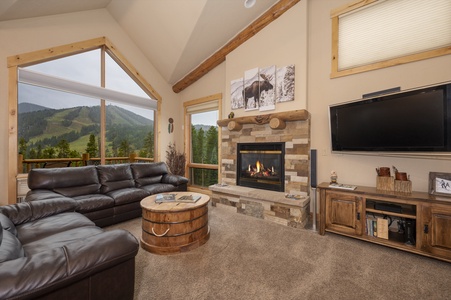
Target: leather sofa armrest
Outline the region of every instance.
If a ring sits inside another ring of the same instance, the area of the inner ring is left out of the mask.
[[[15,204],[3,206],[0,207],[0,212],[6,216],[16,225],[17,225],[32,221],[46,217],[64,212],[75,211],[77,206],[77,202],[70,198],[63,197],[59,198],[56,198],[44,200],[39,200],[27,202],[23,202]]]
[[[164,174],[161,181],[163,183],[171,184],[175,186],[183,185],[188,183],[188,179],[185,177],[179,175],[169,174]]]
[[[126,230],[116,229],[117,230],[106,231],[97,235],[92,236],[85,239],[81,242],[79,241],[66,245],[66,253],[68,262],[67,271],[70,276],[75,276],[84,273],[89,274],[100,271],[135,257],[139,249],[139,243],[135,237]]]
[[[45,294],[58,288],[64,287],[108,268],[135,257],[139,248],[138,240],[127,231],[118,229],[104,232],[94,236],[68,244],[64,247],[51,249],[37,253],[31,256],[0,263],[0,299],[35,298]]]

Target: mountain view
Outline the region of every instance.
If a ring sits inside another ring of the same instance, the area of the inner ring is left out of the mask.
[[[82,106],[63,109],[52,109],[29,103],[20,103],[18,109],[18,132],[19,152],[27,158],[81,157],[82,153],[90,153],[90,157],[99,157],[100,106]],[[131,152],[135,152],[142,157],[153,157],[154,132],[153,134],[154,121],[141,116],[120,107],[109,104],[106,108],[106,156],[110,157],[121,156],[128,156]]]

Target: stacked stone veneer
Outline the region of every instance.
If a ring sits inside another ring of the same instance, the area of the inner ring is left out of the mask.
[[[309,188],[309,169],[310,131],[310,118],[299,120],[287,120],[283,129],[272,129],[267,116],[257,116],[250,122],[244,120],[242,125],[236,127],[236,123],[230,126],[233,130],[229,130],[229,124],[222,127],[221,165],[222,185],[214,185],[209,187],[212,192],[212,206],[223,205],[238,213],[263,219],[295,228],[304,228],[308,221],[310,207]],[[239,186],[236,185],[237,160],[237,143],[260,143],[272,142],[285,142],[285,175],[284,186],[285,192],[278,192]],[[298,199],[294,200],[286,197],[285,193],[300,195]],[[220,124],[228,124],[221,121]],[[262,120],[262,124],[257,123]]]
[[[241,130],[237,131],[229,131],[227,127],[222,127],[221,168],[222,182],[231,185],[236,185],[237,157],[237,143],[280,142],[285,142],[285,193],[308,195],[309,173],[310,128],[310,119],[307,120],[293,121],[286,122],[286,127],[283,129],[274,129],[270,128],[269,123],[265,124],[244,124]]]

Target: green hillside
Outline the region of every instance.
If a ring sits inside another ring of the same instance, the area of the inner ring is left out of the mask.
[[[94,135],[98,147],[100,127],[100,106],[89,107],[85,106],[63,109],[55,109],[41,108],[33,111],[33,106],[23,103],[22,108],[19,104],[18,127],[19,151],[29,158],[50,158],[54,156],[58,157],[58,152],[70,152],[72,157],[78,157],[85,152],[91,135]],[[153,120],[148,119],[122,108],[109,104],[106,108],[106,136],[108,156],[120,156],[127,155],[132,151],[140,151],[144,148],[149,150],[149,139],[153,141]],[[44,154],[44,149],[55,148],[52,153],[51,149]],[[69,150],[64,143],[68,142]],[[65,151],[60,150],[65,147]]]

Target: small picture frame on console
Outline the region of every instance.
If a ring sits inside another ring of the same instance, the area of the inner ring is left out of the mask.
[[[451,197],[451,173],[430,172],[429,175],[429,194],[434,195],[439,195]]]

